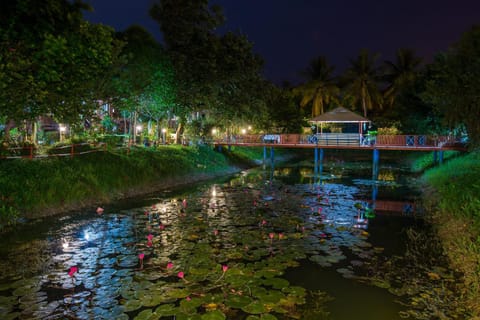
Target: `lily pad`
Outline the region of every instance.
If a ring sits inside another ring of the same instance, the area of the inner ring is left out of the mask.
[[[260,301],[256,300],[258,301],[253,301],[253,302],[241,308],[244,312],[251,314],[260,314],[268,312],[268,310],[264,304]]]
[[[226,315],[222,312],[218,310],[213,310],[215,311],[208,312],[200,317],[203,320],[224,320],[226,319]]]
[[[142,302],[139,300],[128,300],[124,305],[123,303],[124,311],[127,312],[128,312],[136,310],[142,307]]]

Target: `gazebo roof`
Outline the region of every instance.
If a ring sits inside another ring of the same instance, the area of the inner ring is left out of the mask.
[[[326,112],[308,121],[314,123],[356,123],[369,122],[371,121],[345,108],[341,107],[338,107],[328,112]]]

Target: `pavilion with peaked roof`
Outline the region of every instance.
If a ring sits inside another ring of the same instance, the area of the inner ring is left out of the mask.
[[[343,107],[338,107],[328,112],[326,112],[308,121],[313,124],[317,127],[317,133],[323,133],[323,124],[329,123],[346,124],[358,124],[358,133],[361,135],[363,131],[363,127],[368,123],[371,123],[371,121]],[[318,132],[319,126],[320,128],[320,132]]]

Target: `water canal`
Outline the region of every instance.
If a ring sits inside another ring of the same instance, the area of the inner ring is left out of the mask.
[[[326,162],[321,176],[314,176],[311,162],[301,161],[280,167],[250,170],[231,177],[172,191],[163,191],[139,199],[124,201],[106,207],[102,214],[89,210],[46,219],[25,226],[1,238],[0,319],[338,319],[381,319],[422,318],[440,287],[445,288],[445,281],[453,282],[451,273],[443,266],[443,260],[423,221],[414,177],[398,164],[383,164],[378,181],[372,183],[369,159],[348,163],[334,156]],[[368,209],[377,203],[379,210]]]

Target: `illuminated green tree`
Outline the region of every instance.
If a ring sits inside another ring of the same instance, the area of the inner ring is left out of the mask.
[[[30,0],[20,0],[16,1],[3,1],[0,5],[0,114],[12,120],[35,120],[39,115],[52,114],[59,122],[79,122],[81,117],[88,116],[98,107],[96,101],[104,97],[103,92],[106,76],[120,51],[121,44],[113,39],[113,29],[100,25],[93,25],[83,20],[82,10],[89,8],[81,1],[53,0],[42,1]]]

